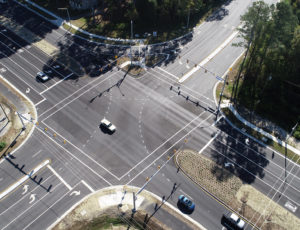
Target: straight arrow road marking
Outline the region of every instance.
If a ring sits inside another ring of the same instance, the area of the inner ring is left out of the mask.
[[[22,184],[28,179],[35,174],[44,167],[50,163],[50,162],[49,158],[42,163],[32,170],[31,170],[29,174],[23,177],[15,183],[9,187],[1,193],[0,194],[0,200],[6,196],[11,192],[16,189],[16,188]]]

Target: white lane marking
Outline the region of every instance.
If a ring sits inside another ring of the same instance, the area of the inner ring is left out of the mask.
[[[25,51],[38,60],[45,66],[45,65],[51,68],[52,70],[53,68],[55,72],[62,76],[64,76],[59,72],[54,69],[54,68],[49,65],[47,65],[47,63],[39,58],[28,50],[26,50],[31,48],[31,46],[29,45],[27,45]],[[2,33],[3,35],[11,41],[18,45],[19,47],[23,47],[21,45],[11,38]],[[50,55],[46,55],[44,56],[48,56]]]
[[[230,35],[221,45],[217,48],[207,57],[199,64],[186,74],[182,77],[179,79],[179,83],[181,83],[188,79],[190,77],[213,58],[223,49],[228,45],[239,32],[237,31],[236,31]]]
[[[7,59],[8,59],[21,69],[34,79],[35,77],[21,66],[12,59],[5,54],[1,51],[0,52],[5,55]],[[43,83],[42,85],[46,88],[47,88]],[[6,68],[8,69],[7,66]]]
[[[245,147],[251,150],[251,151],[256,153],[257,154],[261,154],[258,151],[248,146],[243,142],[240,141],[236,139],[232,136],[222,131],[221,132],[225,134],[227,134],[225,135],[236,141],[244,147]],[[274,152],[279,156],[283,158],[285,158],[284,155],[281,154],[277,152],[271,148],[267,145],[266,147]],[[285,170],[282,166],[278,165],[274,160],[272,160],[272,164],[276,165],[276,167],[281,168],[279,169]],[[288,163],[294,165],[298,167],[300,166],[296,164],[296,163],[292,161],[288,158],[285,159],[290,162]],[[261,155],[261,157],[269,161],[264,155]],[[219,140],[218,141],[225,144],[223,141]],[[296,177],[299,181],[300,179],[297,175]],[[288,174],[291,174],[291,171],[289,171]],[[229,147],[231,148],[230,145]]]
[[[193,198],[181,189],[179,189],[179,191],[189,198],[191,200],[193,200]]]
[[[214,101],[211,99],[199,93],[195,92],[187,87],[183,85],[180,86],[183,87],[192,92],[200,96],[213,103]],[[215,104],[210,104],[206,102],[205,102],[197,97],[196,97],[192,95],[191,97],[192,97],[198,100],[198,101],[203,103],[209,106],[215,106]],[[169,84],[171,83],[167,81],[160,78],[149,72],[148,73],[157,79],[161,81],[167,83],[165,84]],[[185,93],[185,91],[181,90],[181,92]],[[154,69],[152,70],[158,73],[160,73],[154,70]],[[163,75],[163,76],[167,77],[164,75]]]
[[[5,190],[3,191],[5,192],[0,193],[0,200],[14,190],[28,179],[35,174],[44,167],[51,162],[50,161],[48,158],[47,160],[46,160],[35,168],[27,175],[23,177],[15,183]]]
[[[30,85],[20,77],[17,75],[19,74],[17,74],[5,65],[2,63],[0,64],[4,65],[7,69],[8,70],[15,76],[20,80],[26,85],[28,86],[32,89],[38,94],[39,94],[38,90],[33,87]],[[5,78],[1,75],[0,76],[1,78]]]
[[[33,158],[39,154],[42,150],[39,150],[38,152],[33,155],[32,154],[32,158]]]
[[[46,98],[43,98],[43,99],[35,104],[35,106],[37,106],[46,100]]]
[[[59,174],[49,165],[47,165],[47,166],[58,179],[70,190],[72,190],[72,188]]]
[[[67,141],[69,144],[70,145],[72,146],[84,155],[90,160],[96,164],[107,172],[114,177],[119,180],[120,180],[119,178],[107,169],[105,167],[95,160],[90,156],[82,150],[75,145],[69,140],[61,135],[60,133],[53,129],[44,122],[41,122],[44,124],[55,133],[63,139]],[[86,146],[86,144],[83,144],[82,147],[85,148]],[[72,156],[74,156],[73,154]]]
[[[250,162],[255,165],[262,169],[266,172],[268,172],[268,173],[282,182],[284,182],[284,180],[279,177],[270,170],[261,166],[261,165],[250,159],[244,155],[238,152],[237,150],[223,142],[219,140],[217,140],[219,143],[223,145],[232,149],[231,151],[237,154],[246,159],[247,159],[248,162]],[[293,178],[297,178],[299,181],[299,177],[298,177],[290,171],[287,171],[287,173],[286,177],[290,176],[289,175],[293,176]],[[300,190],[295,187],[291,184],[288,186],[292,188],[299,193],[300,191]],[[284,171],[285,173],[285,169],[281,167],[276,164],[281,170],[281,175]],[[252,149],[250,148],[249,148],[250,150]],[[261,154],[260,156],[262,156]]]
[[[29,186],[30,185],[24,185],[23,188],[24,191],[20,194],[24,195],[26,193],[27,193]]]
[[[218,131],[211,140],[209,140],[206,144],[198,153],[201,154],[207,147],[208,146],[213,142],[211,141],[215,141],[213,140],[221,133]]]
[[[50,137],[46,134],[45,134],[43,130],[37,129],[38,130],[42,133],[54,143],[62,149],[68,153],[77,160],[91,171],[97,176],[103,180],[104,181],[111,186],[113,185],[109,182],[103,177],[96,172],[90,167],[79,159],[79,158],[74,155],[69,151],[63,147]]]
[[[39,68],[38,68],[30,62],[27,60],[21,55],[19,53],[21,53],[19,50],[17,51],[18,53],[16,56],[21,58],[22,59],[27,63],[32,66],[38,71],[39,71]],[[10,50],[13,50],[11,48],[2,42],[0,40],[0,42]],[[13,51],[14,53],[14,50]],[[23,53],[23,50],[22,51]]]
[[[2,215],[12,208],[19,203],[24,199],[30,195],[28,194],[24,196],[12,205],[11,205],[1,213],[0,212],[0,216]],[[45,180],[43,180],[42,184],[43,184],[49,179],[54,176],[53,174],[51,175]],[[37,186],[30,192],[33,192],[37,189],[41,187]]]
[[[95,190],[83,180],[80,181],[92,192],[95,192]]]
[[[74,98],[69,102],[61,107],[60,109],[53,113],[51,115],[44,119],[44,120],[51,116],[55,113],[63,108],[67,105],[75,100],[86,93],[87,92],[98,86],[98,85],[112,77],[118,73],[120,72],[116,72],[101,81],[91,87],[82,93],[78,96]],[[57,106],[58,105],[62,103],[66,100],[71,97],[84,88],[85,88],[93,83],[97,80],[99,80],[99,78],[96,78],[96,79],[90,82],[84,86],[82,86],[82,87],[71,94],[58,103],[54,105],[50,108],[41,114],[40,117]]]
[[[167,71],[160,67],[158,67],[158,69],[168,74],[178,80],[180,78],[171,73]]]
[[[2,230],[6,229],[8,226],[14,222],[21,216],[34,206],[40,202],[35,202],[35,203],[30,206],[21,213],[7,224],[7,225],[2,228]],[[38,200],[40,201],[41,200],[49,194],[51,193],[46,193],[46,194],[39,199]],[[53,191],[60,185],[62,184],[60,182],[59,184],[55,186],[52,190]],[[67,192],[66,194],[68,194]]]
[[[72,195],[77,196],[81,194],[80,190],[76,191],[72,191],[69,195],[70,196],[74,196]]]
[[[177,144],[183,140],[185,138],[192,132],[196,129],[204,122],[210,118],[210,117],[214,115],[212,114],[209,116],[204,120],[203,120],[196,126],[192,129],[186,134],[184,135],[168,149],[155,159],[153,162],[155,162],[159,159],[169,151]],[[125,184],[128,185],[140,175],[146,170],[153,165],[151,164],[150,164],[142,170],[136,175],[128,182]],[[212,125],[213,126],[214,126],[216,122]],[[153,163],[154,165],[156,164],[154,163]]]
[[[200,116],[204,113],[206,112],[204,110],[202,113],[197,116],[191,121],[189,122],[182,128],[174,134],[167,140],[164,142],[154,150],[153,150],[151,154],[147,155],[147,157],[146,157],[133,167],[121,177],[118,179],[120,180],[128,173],[129,173],[133,170],[138,166],[159,149],[162,147],[173,138],[182,131],[186,128],[192,123],[199,118],[200,118]]]
[[[52,85],[48,88],[41,92],[40,95],[41,95],[54,87],[60,83],[68,78],[74,74],[72,73],[71,73],[64,78]]]
[[[55,202],[43,212],[36,218],[29,223],[24,229],[24,230],[26,229],[33,223],[38,219],[49,210],[53,208],[52,207],[64,198],[68,193],[68,192],[66,193],[59,199]],[[79,183],[74,186],[75,188]]]
[[[242,169],[254,177],[259,180],[264,184],[266,185],[275,191],[275,194],[277,194],[281,188],[281,184],[278,188],[279,189],[275,189],[275,187],[277,183],[278,180],[279,182],[279,178],[278,177],[274,178],[276,179],[276,181],[273,186],[263,180],[257,175],[254,174],[242,166],[236,163],[231,159],[227,156],[226,156],[220,152],[216,149],[210,146],[209,146],[210,148],[227,159],[228,162],[232,162],[233,163],[238,167]],[[289,197],[283,192],[282,195],[286,197],[290,200],[292,201],[299,206],[300,204],[295,201]],[[287,186],[288,187],[290,187],[289,183]],[[281,173],[280,177],[282,175]]]

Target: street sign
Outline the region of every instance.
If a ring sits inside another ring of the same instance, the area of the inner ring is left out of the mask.
[[[224,79],[218,76],[216,76],[216,80],[217,79],[220,81],[224,81]]]

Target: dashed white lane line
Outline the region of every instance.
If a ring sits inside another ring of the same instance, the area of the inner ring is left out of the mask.
[[[42,150],[39,150],[38,152],[33,155],[32,154],[32,158],[36,157]]]
[[[188,79],[190,77],[196,72],[203,66],[207,63],[214,57],[223,49],[229,44],[238,33],[238,31],[236,31],[230,35],[221,45],[217,48],[207,57],[199,64],[186,74],[181,78],[179,79],[179,83],[181,83]]]
[[[15,183],[1,193],[0,194],[0,200],[6,196],[7,195],[14,190],[28,179],[35,174],[44,167],[50,163],[50,161],[51,160],[47,159],[35,168],[27,175],[23,177]]]
[[[74,74],[72,73],[71,73],[64,78],[54,84],[40,93],[40,95],[41,95],[54,87],[59,84],[63,81],[67,79],[68,78]]]
[[[197,153],[201,154],[207,147],[208,146],[212,143],[212,141],[221,133],[218,131],[211,140],[209,140],[205,146]]]
[[[57,177],[58,177],[59,180],[70,190],[72,190],[72,188],[59,174],[49,165],[47,165],[47,166],[53,174]]]

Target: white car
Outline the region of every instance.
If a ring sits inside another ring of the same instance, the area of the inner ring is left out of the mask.
[[[49,78],[46,74],[42,72],[38,72],[36,77],[37,77],[38,80],[44,82],[48,81],[49,79]]]
[[[225,215],[224,214],[221,220],[221,224],[225,227],[230,230],[243,230],[245,226],[245,223],[237,214],[233,213],[229,213]]]
[[[108,129],[109,131],[114,132],[116,131],[116,126],[115,126],[109,121],[105,118],[104,117],[101,121],[101,125]]]
[[[56,69],[60,68],[60,65],[56,65],[52,66],[54,69]]]

